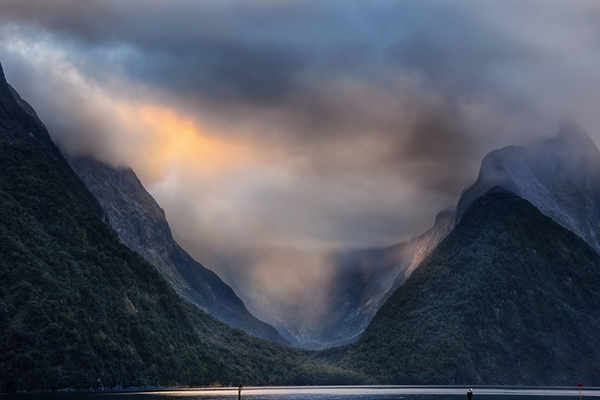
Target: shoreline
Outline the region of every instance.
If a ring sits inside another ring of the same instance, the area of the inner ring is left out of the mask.
[[[577,386],[549,386],[489,385],[344,385],[310,386],[244,386],[242,394],[250,392],[250,395],[289,395],[293,394],[346,395],[368,394],[377,395],[393,394],[402,395],[447,395],[456,396],[465,395],[468,389],[473,389],[475,395],[518,396],[579,396],[580,390]],[[9,396],[62,395],[79,394],[92,395],[129,395],[133,394],[146,395],[166,395],[175,397],[198,396],[237,396],[238,387],[218,386],[208,386],[204,387],[139,387],[112,389],[63,389],[48,391],[26,391],[14,393],[0,393],[0,398]],[[588,397],[600,397],[600,387],[581,387],[581,394]]]

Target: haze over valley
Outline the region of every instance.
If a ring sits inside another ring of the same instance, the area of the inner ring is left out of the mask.
[[[437,384],[562,384],[576,379],[597,382],[594,372],[600,365],[600,345],[593,334],[600,326],[600,158],[599,3],[589,0],[573,4],[556,0],[482,2],[295,0],[118,1],[6,0],[0,2],[0,132],[2,209],[0,267],[0,377],[0,391],[85,387],[99,379],[113,387],[125,385],[294,384],[336,383]],[[568,373],[552,365],[568,365]]]

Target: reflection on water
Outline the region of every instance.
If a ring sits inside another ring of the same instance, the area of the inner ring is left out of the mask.
[[[467,387],[365,386],[349,386],[347,387],[245,387],[242,392],[242,400],[354,400],[466,400]],[[208,388],[165,391],[126,392],[114,393],[73,393],[27,394],[0,396],[0,400],[237,400],[237,388]],[[541,388],[473,387],[475,400],[482,396],[486,400],[579,400],[579,392],[578,388]],[[600,397],[600,390],[594,389],[583,389],[582,394],[584,398]]]

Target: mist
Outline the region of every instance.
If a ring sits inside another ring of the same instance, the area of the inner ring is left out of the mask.
[[[564,2],[560,1],[446,2],[422,1],[187,1],[67,1],[4,0],[0,5],[0,58],[9,81],[36,110],[63,151],[92,156],[111,165],[130,165],[166,212],[169,223],[189,252],[231,284],[252,311],[267,319],[273,304],[290,304],[307,311],[307,320],[328,306],[319,300],[330,276],[329,255],[340,250],[388,246],[409,239],[431,227],[437,211],[454,206],[462,190],[475,180],[481,159],[488,151],[508,145],[525,145],[556,133],[561,119],[572,118],[598,142],[600,83],[596,76],[600,65],[600,7],[595,1]]]

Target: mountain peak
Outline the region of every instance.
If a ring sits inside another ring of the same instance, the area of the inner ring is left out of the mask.
[[[599,366],[600,342],[596,333],[600,323],[597,308],[600,295],[596,289],[600,281],[600,255],[578,237],[544,216],[527,201],[501,189],[492,188],[490,192],[475,200],[453,232],[448,235],[407,281],[389,299],[379,311],[359,341],[344,349],[345,354],[335,349],[329,353],[342,359],[341,365],[357,366],[361,371],[387,384],[530,384],[560,385],[578,381],[599,382],[596,372]],[[396,361],[387,364],[380,362],[393,353]]]
[[[581,126],[574,121],[566,119],[559,123],[559,129],[558,133],[556,137],[556,141],[564,145],[569,145],[575,147],[579,147],[586,146],[586,148],[592,147],[597,150],[595,145],[590,137],[584,130]]]
[[[522,147],[509,146],[501,149],[493,150],[484,157],[482,161],[479,174],[475,183],[464,191],[457,206],[457,212],[456,221],[459,222],[467,208],[477,199],[495,187],[501,187],[517,194],[521,194],[515,182],[515,173],[521,169],[522,160],[527,159],[528,150]]]
[[[10,93],[8,85],[3,69],[1,62],[0,64],[0,94],[2,94],[2,96],[9,95],[10,95]]]
[[[600,251],[600,236],[595,232],[600,223],[600,180],[597,175],[600,170],[600,152],[592,140],[581,127],[571,121],[562,121],[556,135],[535,146],[529,148],[519,147],[507,147],[490,152],[483,160],[477,181],[463,193],[457,207],[457,222],[460,221],[467,208],[478,198],[482,196],[495,186],[499,186],[527,200],[556,222],[579,235],[598,251]]]
[[[555,163],[560,163],[562,167],[570,169],[572,173],[580,173],[583,171],[590,173],[595,173],[600,167],[600,152],[591,138],[580,126],[571,121],[563,121],[560,125],[559,130],[556,136],[545,141],[541,145],[538,151],[545,154],[539,154]]]

